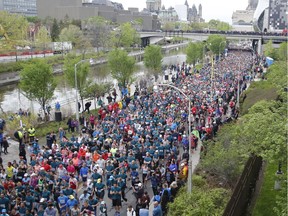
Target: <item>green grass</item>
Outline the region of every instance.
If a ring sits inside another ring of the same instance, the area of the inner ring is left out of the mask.
[[[259,101],[264,100],[273,100],[277,99],[278,94],[277,93],[277,89],[271,85],[271,84],[266,81],[260,81],[256,82],[253,82],[250,86],[248,90],[244,93],[243,93],[241,97],[240,102],[243,101],[243,97],[246,93],[246,98],[244,101],[244,103],[241,103],[241,114],[243,115],[248,113],[249,108],[250,108],[256,103]]]
[[[268,163],[265,169],[264,176],[263,184],[261,188],[260,193],[257,199],[256,204],[253,210],[252,215],[253,216],[278,216],[273,210],[274,207],[276,207],[276,197],[285,195],[287,194],[280,191],[282,190],[274,190],[274,187],[276,176],[275,174],[278,168],[278,163],[276,162],[274,163]],[[285,172],[287,170],[285,165],[282,169],[285,173],[282,175],[287,175]],[[287,193],[287,186],[286,188],[282,182],[282,189],[283,191],[285,187]]]

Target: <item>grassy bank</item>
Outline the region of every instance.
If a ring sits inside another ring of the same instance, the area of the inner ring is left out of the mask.
[[[274,163],[268,163],[266,167],[265,167],[263,183],[261,189],[260,193],[256,202],[256,204],[253,210],[252,216],[260,216],[283,215],[281,214],[276,214],[278,213],[274,211],[275,206],[277,209],[277,204],[278,196],[284,198],[287,200],[287,185],[282,180],[282,189],[280,190],[275,190],[274,188],[275,180],[277,179],[276,174],[276,172],[278,168],[278,163],[276,162]],[[282,170],[287,170],[287,166],[283,166]],[[279,211],[283,210],[278,207]],[[287,175],[287,173],[283,173],[283,175]],[[286,212],[287,214],[287,210],[286,208]]]

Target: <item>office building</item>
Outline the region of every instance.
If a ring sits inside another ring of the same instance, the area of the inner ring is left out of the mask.
[[[287,28],[287,21],[288,17],[287,10],[287,0],[259,0],[258,4],[253,17],[253,21],[254,29],[257,31],[280,31],[286,28]]]
[[[90,17],[97,16],[101,16],[106,19],[116,23],[121,24],[124,22],[131,22],[139,18],[143,19],[143,24],[142,26],[143,30],[154,30],[159,29],[159,22],[156,15],[155,17],[150,13],[142,13],[135,9],[123,10],[122,4],[114,3],[110,1],[100,0],[85,0],[82,4],[82,0],[37,0],[37,4],[38,16],[41,18],[51,17],[59,20],[63,20],[67,16],[71,19],[80,20],[84,20]]]
[[[0,0],[0,10],[2,10],[6,11],[10,13],[23,15],[26,16],[37,16],[37,13],[36,0]]]

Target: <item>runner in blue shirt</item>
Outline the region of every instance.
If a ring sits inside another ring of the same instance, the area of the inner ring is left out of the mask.
[[[60,212],[60,216],[61,215],[66,212],[67,208],[66,204],[68,200],[68,197],[64,195],[63,191],[60,191],[60,196],[59,196],[57,201],[59,208]]]

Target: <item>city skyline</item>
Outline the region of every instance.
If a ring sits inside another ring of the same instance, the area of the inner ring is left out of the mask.
[[[195,4],[197,8],[199,4],[202,4],[203,12],[203,17],[207,23],[210,19],[218,19],[222,21],[229,22],[231,25],[232,21],[232,13],[237,10],[244,10],[247,8],[248,4],[248,0],[243,1],[235,0],[220,0],[216,1],[210,0],[188,0],[189,7],[191,8],[193,4]],[[146,8],[146,0],[137,0],[139,1],[131,0],[116,0],[116,2],[122,3],[124,8],[124,9],[128,9],[128,7],[135,7],[139,8],[140,12],[143,8]],[[176,0],[162,0],[162,5],[164,5],[166,9],[170,7],[170,6],[175,7],[176,4],[183,4],[184,6],[185,0],[180,0],[176,2],[174,1]]]

